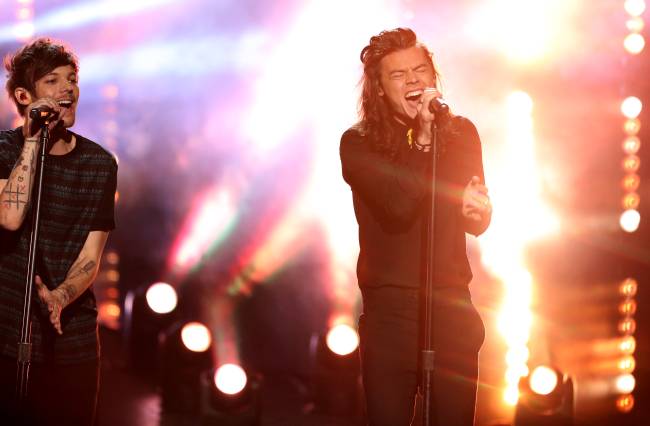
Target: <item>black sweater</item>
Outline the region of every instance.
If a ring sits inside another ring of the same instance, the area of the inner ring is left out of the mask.
[[[357,127],[350,128],[342,136],[340,148],[343,176],[352,189],[355,214],[359,227],[360,252],[357,267],[359,286],[392,286],[418,288],[424,283],[424,276],[427,211],[430,207],[431,155],[408,145],[406,134],[409,128],[395,122],[395,135],[399,148],[397,157],[393,162],[372,150],[372,145]],[[471,281],[472,275],[466,254],[465,233],[469,230],[461,212],[463,191],[474,175],[484,180],[480,140],[475,127],[469,120],[455,116],[451,125],[456,131],[445,140],[439,139],[439,159],[437,167],[436,196],[434,281],[436,286],[465,286]]]

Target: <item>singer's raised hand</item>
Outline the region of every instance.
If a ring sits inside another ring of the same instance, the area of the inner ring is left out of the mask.
[[[35,126],[33,121],[30,116],[30,111],[44,106],[57,113],[57,118],[51,121],[48,127],[51,131],[55,127],[59,120],[58,116],[60,116],[61,108],[58,103],[52,97],[45,97],[38,99],[28,105],[25,110],[23,127],[22,131],[25,138],[39,137],[41,129],[39,126]]]
[[[435,114],[430,111],[428,107],[432,99],[441,97],[440,92],[435,88],[425,88],[422,93],[419,99],[417,109],[417,117],[419,130],[417,139],[418,145],[427,146],[432,143],[431,125],[435,118]]]
[[[491,214],[492,208],[488,195],[488,190],[486,186],[482,184],[480,178],[474,175],[463,192],[462,213],[464,217],[473,221],[479,222],[483,220]]]

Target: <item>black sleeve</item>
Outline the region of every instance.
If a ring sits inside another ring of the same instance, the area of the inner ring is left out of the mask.
[[[482,158],[482,150],[480,138],[477,130],[474,124],[468,119],[462,118],[461,132],[462,132],[463,145],[465,162],[465,180],[464,185],[466,186],[474,175],[480,178],[482,184],[485,184],[484,172]]]
[[[398,220],[405,220],[412,217],[428,189],[427,169],[432,157],[416,149],[407,150],[403,161],[395,163],[372,151],[367,140],[355,129],[350,129],[343,134],[340,146],[340,154],[344,179],[351,187],[353,191],[373,206],[380,209],[388,218]]]
[[[117,182],[117,164],[113,158],[111,166],[109,176],[105,184],[101,201],[95,217],[90,229],[92,231],[112,231],[115,227],[114,211],[115,201],[115,197]]]
[[[461,153],[460,151],[462,169],[460,186],[464,189],[474,175],[480,178],[481,183],[485,185],[484,169],[483,168],[481,141],[475,126],[469,119],[461,118],[460,129]],[[478,236],[486,229],[489,224],[489,219],[486,223],[478,224],[472,221],[463,220],[465,232]]]

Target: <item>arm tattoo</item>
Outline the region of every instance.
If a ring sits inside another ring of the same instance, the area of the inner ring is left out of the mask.
[[[64,284],[58,287],[61,291],[61,293],[63,296],[63,306],[67,306],[69,303],[75,299],[77,295],[77,291],[76,290],[72,284]]]
[[[83,275],[90,276],[91,278],[97,262],[89,260],[82,266],[73,265],[70,275],[66,279],[66,281],[75,279]],[[76,285],[71,282],[61,284],[58,288],[63,296],[63,306],[66,306],[74,300],[75,300],[78,295],[79,291]]]
[[[5,209],[9,209],[15,207],[16,210],[24,209],[29,202],[30,198],[31,179],[35,173],[35,163],[36,157],[34,152],[32,152],[29,161],[26,161],[25,156],[21,154],[12,175],[15,173],[17,183],[14,187],[11,177],[9,182],[5,186],[2,192],[2,204]]]
[[[96,263],[92,260],[90,260],[84,265],[79,268],[74,268],[76,269],[72,272],[68,278],[69,279],[73,279],[83,274],[88,275],[90,275],[94,269],[96,265]]]
[[[3,196],[2,201],[4,206],[8,209],[15,205],[16,210],[19,210],[21,205],[26,205],[29,197],[22,197],[27,195],[25,191],[25,187],[22,185],[17,186],[15,190],[13,184],[9,183],[3,190]]]

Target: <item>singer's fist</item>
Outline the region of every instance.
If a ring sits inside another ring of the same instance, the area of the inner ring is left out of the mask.
[[[480,178],[476,176],[473,176],[463,192],[462,213],[464,217],[474,221],[481,221],[485,217],[491,213],[492,209],[488,195],[488,188],[482,184]]]
[[[24,138],[34,137],[39,135],[41,130],[31,118],[29,113],[33,109],[37,109],[44,106],[53,111],[59,116],[61,108],[57,102],[53,98],[47,97],[43,97],[33,102],[26,106],[24,117],[25,117],[23,128],[23,134]],[[50,130],[57,124],[58,118],[52,121],[49,126]]]

